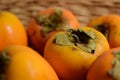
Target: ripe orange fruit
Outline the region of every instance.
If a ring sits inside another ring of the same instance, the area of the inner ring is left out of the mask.
[[[27,34],[24,26],[20,20],[13,14],[9,12],[0,12],[0,50],[1,50],[7,46],[14,44],[25,45],[27,46],[28,42],[27,44]]]
[[[39,11],[38,14],[35,15],[34,18],[32,18],[29,24],[27,29],[29,37],[30,37],[30,40],[33,46],[33,48],[42,54],[43,54],[45,45],[46,45],[46,43],[51,35],[59,31],[63,31],[70,28],[76,28],[80,27],[80,24],[75,16],[68,10],[63,8],[57,7],[50,7],[42,11]]]
[[[117,48],[112,48],[112,49],[105,52],[99,57],[98,57],[94,63],[93,64],[88,71],[87,78],[87,80],[120,80],[120,47],[115,47]]]
[[[9,46],[8,46],[0,52],[0,80],[59,80],[54,70],[48,62],[38,53],[32,49],[26,46],[20,45],[11,45]]]

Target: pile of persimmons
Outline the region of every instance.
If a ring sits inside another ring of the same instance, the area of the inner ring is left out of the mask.
[[[80,23],[72,12],[66,9],[59,7],[49,7],[51,8],[46,8],[45,10],[37,12],[37,14],[33,17],[31,17],[31,19],[27,26],[25,27],[22,23],[17,17],[17,16],[12,13],[6,11],[0,12],[0,80],[120,80],[120,25],[120,16],[115,14],[111,14],[107,15],[99,16],[93,19],[85,26],[80,26]]]

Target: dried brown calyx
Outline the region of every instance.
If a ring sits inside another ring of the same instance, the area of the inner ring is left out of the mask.
[[[108,41],[109,35],[109,27],[108,26],[110,25],[104,24],[99,24],[101,25],[94,26],[94,28],[102,33],[106,38]]]
[[[9,64],[10,58],[5,51],[1,52],[0,53],[0,80],[5,80],[5,72],[7,71],[5,71],[8,64]]]
[[[83,30],[77,29],[79,30],[69,30],[68,33],[61,33],[56,35],[54,41],[53,39],[53,43],[58,44],[56,45],[67,46],[73,45],[76,46],[81,49],[85,51],[93,54],[94,52],[95,54],[95,46],[96,48],[95,37],[94,32],[90,31],[87,32]]]
[[[114,57],[115,56],[113,60],[112,61],[112,69],[108,71],[108,73],[111,77],[112,75],[112,79],[113,78],[116,80],[120,80],[120,52],[113,52]]]
[[[53,11],[49,16],[44,14],[41,14],[35,17],[35,19],[37,23],[38,24],[42,26],[43,28],[42,27],[42,32],[43,36],[44,36],[50,32],[52,32],[54,30],[65,30],[69,28],[67,23],[67,19],[62,19],[62,17],[63,13],[61,8],[57,7],[56,6],[53,10]]]

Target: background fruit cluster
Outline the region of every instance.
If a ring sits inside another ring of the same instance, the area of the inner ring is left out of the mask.
[[[37,0],[10,0],[12,1],[8,0],[1,0],[0,3],[0,8],[1,12],[3,10],[7,10],[15,14],[21,19],[25,26],[26,25],[27,25],[30,19],[30,17],[34,15],[36,11],[45,9],[46,8],[50,6],[59,6],[64,7],[72,11],[77,17],[77,19],[82,23],[80,24],[84,26],[88,21],[97,16],[103,15],[111,13],[120,14],[119,7],[120,9],[120,1],[118,0],[111,0],[107,1],[103,0],[76,0],[77,1],[69,0],[70,1],[66,0],[59,0],[61,1],[55,0],[43,0],[45,1]]]
[[[4,70],[2,70],[3,68],[6,64],[3,66],[3,64],[4,60],[1,60],[4,55],[4,51],[9,51],[8,52],[7,55],[9,55],[11,58],[11,54],[14,55],[15,55],[15,51],[17,54],[18,52],[22,54],[20,55],[21,56],[17,55],[19,59],[20,56],[24,58],[23,61],[26,63],[30,58],[31,62],[30,65],[37,66],[32,68],[34,68],[38,69],[38,74],[34,74],[38,76],[32,76],[31,74],[36,73],[37,70],[31,69],[28,70],[28,65],[25,69],[25,67],[22,68],[25,70],[31,71],[29,75],[29,73],[25,72],[27,74],[24,74],[23,80],[25,79],[34,80],[34,79],[38,80],[42,79],[43,80],[59,80],[57,79],[64,80],[74,80],[72,79],[80,80],[84,78],[79,77],[78,79],[77,77],[82,75],[82,73],[75,73],[72,77],[69,73],[73,72],[74,74],[74,70],[77,71],[77,69],[71,69],[73,68],[77,65],[76,64],[70,65],[71,63],[75,61],[75,59],[70,61],[67,60],[67,59],[71,59],[69,55],[69,58],[65,55],[58,55],[63,57],[58,57],[61,61],[58,60],[58,62],[65,61],[67,62],[62,62],[66,65],[62,65],[63,68],[66,67],[68,68],[68,73],[67,70],[63,71],[63,75],[56,69],[54,70],[55,67],[53,67],[54,65],[58,67],[60,66],[53,62],[51,65],[51,63],[52,58],[48,58],[51,54],[52,56],[52,50],[53,50],[53,54],[58,48],[53,45],[52,44],[53,48],[50,49],[51,52],[47,52],[49,49],[45,48],[47,50],[40,51],[40,52],[34,47],[31,38],[30,40],[31,36],[30,34],[29,36],[28,27],[32,25],[34,26],[31,26],[37,28],[33,32],[38,39],[37,38],[33,39],[35,40],[35,42],[39,41],[39,28],[35,26],[37,26],[39,25],[35,23],[35,25],[31,24],[29,24],[31,20],[31,19],[35,19],[35,17],[38,13],[38,11],[46,10],[49,7],[56,3],[60,3],[53,6],[57,6],[61,7],[63,6],[67,7],[64,9],[67,9],[71,11],[71,13],[74,13],[77,21],[78,19],[80,26],[78,27],[83,27],[83,25],[87,25],[86,26],[95,28],[100,26],[101,27],[105,27],[106,29],[106,24],[109,31],[109,34],[106,40],[108,40],[108,42],[104,41],[106,44],[109,43],[109,45],[104,45],[108,47],[108,48],[106,48],[108,51],[110,45],[110,49],[118,47],[118,49],[114,49],[110,51],[107,52],[105,52],[110,54],[113,53],[117,51],[119,53],[119,24],[120,18],[117,11],[119,1],[109,1],[108,3],[104,1],[100,1],[102,2],[97,5],[99,3],[96,1],[92,1],[82,2],[81,0],[80,4],[77,3],[72,1],[60,1],[62,2],[56,1],[48,1],[43,2],[39,1],[31,1],[33,0],[23,3],[19,1],[18,1],[17,5],[15,1],[11,1],[11,3],[2,1],[1,1],[0,5],[4,3],[10,6],[11,5],[15,6],[16,5],[18,6],[14,8],[8,8],[4,7],[1,9],[1,13],[4,10],[8,11],[8,13],[4,11],[0,17],[2,19],[0,20],[6,23],[0,23],[1,26],[0,27],[2,31],[0,32],[1,50],[2,51],[1,54],[3,54],[0,58],[0,59],[2,62],[0,64],[0,78],[3,79],[4,80],[4,78],[4,77],[1,78],[1,74],[4,73]],[[112,80],[116,79],[119,80],[119,76],[116,71],[115,69],[119,70],[119,58],[116,58],[115,54],[114,56],[113,54],[110,60],[115,57],[118,61],[118,63],[116,63],[117,67],[117,68],[112,67],[112,60],[110,66],[105,67],[103,66],[95,68],[94,64],[92,67],[93,67],[90,72],[88,70],[88,78],[85,70],[85,72],[84,79],[91,80],[95,80],[100,77],[95,77],[95,75],[96,71],[100,69],[103,68],[103,71],[104,71],[105,68],[109,68],[115,72],[115,74],[113,73],[109,73],[113,76],[112,78],[107,76],[108,77],[103,77],[104,72],[101,72],[100,71],[100,76],[102,73],[101,79],[104,80],[104,79],[107,80],[112,79]],[[14,69],[14,57],[12,57],[13,59],[13,66],[12,63],[9,66],[6,73],[7,73],[7,78],[5,78],[5,80],[18,80],[14,75],[16,74],[16,70],[17,68]],[[44,7],[29,7],[24,13],[24,8],[23,10],[16,8],[19,7],[26,7],[22,4],[28,3],[30,5],[38,4],[38,2],[41,3],[42,6],[46,6]],[[5,47],[5,45],[13,45],[12,44],[16,45],[14,42],[17,42],[17,45],[20,44],[19,43],[24,45],[24,46],[28,45],[27,48],[26,48],[22,46],[18,47],[18,46]],[[82,5],[83,6],[87,6],[88,7],[88,5],[93,5],[89,7],[91,10],[87,12],[87,10],[82,8],[81,10]],[[26,53],[28,52],[36,54],[34,55],[33,56],[28,54],[29,57],[27,58],[24,57],[26,56],[22,53]],[[95,13],[92,13],[92,10],[94,11],[96,7],[97,6],[104,6],[100,9],[96,9]],[[48,72],[44,69],[50,69],[50,70],[52,77],[49,76],[49,72]],[[17,39],[16,34],[22,35],[25,37],[23,38],[18,37]],[[70,6],[65,6],[65,4],[74,4],[74,6],[68,7]],[[49,46],[50,42],[54,36],[53,37],[49,37],[51,38],[47,45],[48,45],[48,48],[50,48]],[[5,15],[3,14],[8,15],[4,17],[6,17],[6,21],[1,17]],[[9,35],[11,30],[13,30],[14,34]],[[15,75],[19,77],[20,76],[18,75],[23,76],[21,71],[20,73],[22,74]],[[41,72],[39,72],[39,68],[43,69],[43,71]],[[114,9],[109,12],[107,9],[110,9],[110,8]],[[18,65],[16,64],[18,68],[19,69],[23,69]],[[39,74],[44,73],[42,77],[37,75],[41,75]],[[4,29],[4,26],[8,26],[6,24],[10,25]],[[64,48],[60,48],[64,50],[64,49],[68,50],[70,49]],[[45,53],[45,57],[46,59],[44,59],[44,51],[47,53]],[[83,66],[83,70],[85,69],[86,71],[86,67]],[[30,28],[30,32],[31,31],[35,29]],[[18,30],[20,30],[21,29],[22,30],[21,34]],[[53,55],[53,56],[57,58],[57,55]],[[10,16],[9,12],[13,12],[12,13]],[[47,36],[47,40],[46,38],[45,41],[49,40]],[[52,5],[45,5],[49,3]],[[78,5],[82,4],[80,8]],[[36,34],[37,31],[36,31],[38,28],[38,33]],[[27,13],[24,15],[23,15],[26,11]],[[111,13],[115,13],[111,15],[109,15]],[[18,17],[21,20],[17,20]],[[21,63],[23,62],[19,62],[22,64],[20,65],[25,65]],[[25,30],[27,32],[24,34]],[[7,42],[7,44],[5,43],[4,45],[4,42]],[[40,57],[38,57],[34,56],[36,55]],[[41,64],[37,63],[37,59],[39,63]],[[18,28],[17,27],[15,27],[17,24]],[[20,14],[19,16],[19,12],[20,10]],[[100,17],[99,19],[99,15],[101,15]],[[51,35],[53,34],[55,33],[51,33]],[[33,50],[29,50],[29,48],[31,49]],[[6,58],[6,56],[2,59]],[[34,62],[35,59],[35,63],[31,63]],[[56,53],[55,54],[57,54],[60,52]],[[106,61],[109,60],[108,58]],[[14,32],[17,31],[18,31],[19,32]],[[100,36],[102,34],[101,32]],[[36,47],[39,48],[39,46]],[[61,54],[65,53],[61,51],[63,53]],[[6,52],[5,52],[5,56],[6,54]],[[101,58],[104,59],[104,58],[105,57]],[[107,63],[105,64],[110,64],[108,63]],[[81,65],[78,66],[81,67]],[[98,69],[97,70],[93,70],[96,69]],[[10,21],[11,18],[11,23]],[[23,24],[25,25],[20,25]],[[4,41],[3,39],[4,36]],[[18,43],[17,41],[17,40],[18,39]],[[4,47],[3,49],[1,48]],[[67,66],[69,65],[70,67]],[[21,14],[22,11],[22,15]],[[20,27],[21,27],[20,29],[19,28]],[[7,37],[6,35],[7,33]],[[22,41],[23,39],[23,43]],[[12,71],[13,69],[13,73]],[[117,78],[116,76],[117,74]]]

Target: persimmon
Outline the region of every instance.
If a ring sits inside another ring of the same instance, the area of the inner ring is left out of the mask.
[[[54,70],[48,62],[40,55],[39,54],[39,53],[34,50],[33,49],[26,46],[20,45],[10,45],[3,49],[0,53],[0,80],[59,80]]]
[[[26,47],[28,43],[26,42],[28,42],[27,39],[27,34],[24,26],[20,20],[19,20],[17,16],[16,16],[12,13],[6,11],[2,11],[1,13],[0,11],[0,50],[1,50],[7,46],[14,44],[25,45]]]
[[[113,48],[105,52],[99,57],[97,58],[88,71],[87,78],[87,80],[120,80],[120,47],[115,47],[117,48]]]
[[[94,28],[104,34],[107,39],[109,44],[111,48],[118,47],[120,46],[120,34],[119,36],[120,32],[120,16],[113,14],[108,14],[110,15],[99,16],[90,21],[87,26],[90,27]]]
[[[59,31],[63,31],[70,28],[78,28],[80,25],[79,21],[77,19],[72,12],[66,9],[59,7],[50,7],[42,11],[37,12],[37,13],[31,20],[28,25],[27,31],[34,49],[41,53],[42,54],[43,54],[44,48],[45,45],[50,36],[55,33]]]
[[[109,45],[106,38],[98,31],[92,28],[86,27],[81,27],[77,29],[71,29],[67,31],[63,32],[59,32],[51,36],[47,42],[47,43],[44,50],[44,57],[52,66],[54,68],[60,79],[61,80],[85,80],[87,71],[88,69],[91,65],[96,59],[99,56],[105,51],[110,50]]]

